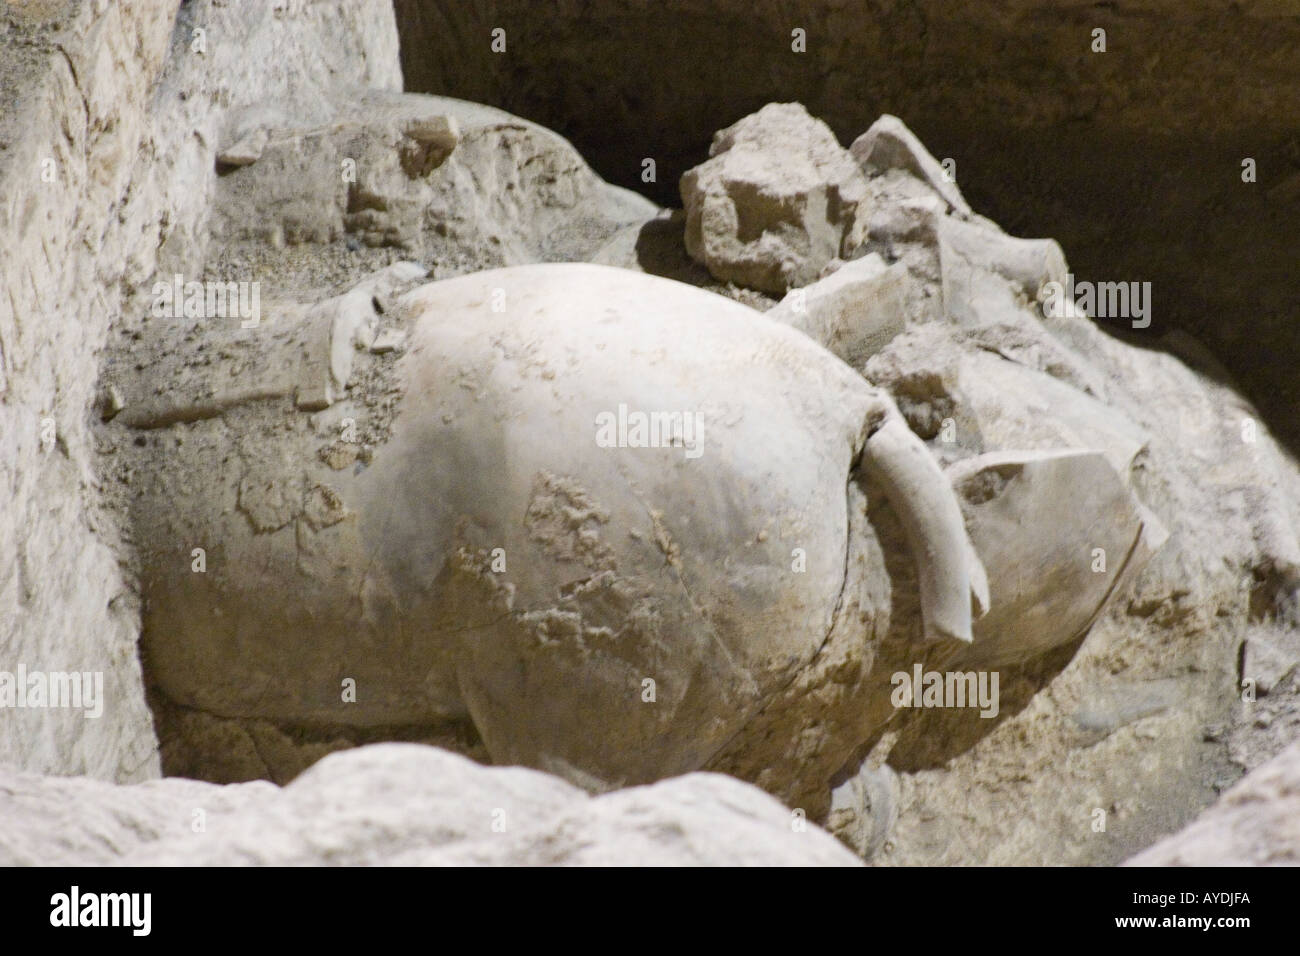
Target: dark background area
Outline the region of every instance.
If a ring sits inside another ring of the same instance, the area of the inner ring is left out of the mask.
[[[1125,339],[1155,348],[1170,331],[1181,330],[1203,343],[1257,405],[1269,426],[1295,454],[1300,448],[1297,304],[1300,260],[1300,0],[1139,0],[1090,4],[1058,0],[817,0],[396,0],[406,89],[489,103],[550,127],[569,138],[603,177],[677,207],[680,173],[703,160],[714,132],[771,101],[798,101],[830,125],[846,146],[885,111],[900,116],[939,158],[956,159],[958,183],[973,207],[1015,235],[1058,239],[1078,280],[1152,282],[1152,326]],[[657,183],[640,182],[644,157],[656,159]],[[791,51],[793,29],[806,30],[807,53]],[[1242,159],[1256,160],[1257,182],[1242,182]],[[506,30],[506,53],[491,51],[491,33]],[[1106,53],[1091,51],[1095,28],[1106,30]]]

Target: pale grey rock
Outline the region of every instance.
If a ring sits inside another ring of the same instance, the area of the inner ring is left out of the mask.
[[[93,481],[94,445],[88,424],[98,396],[97,358],[120,303],[119,285],[100,276],[122,276],[125,259],[151,255],[150,240],[123,225],[119,200],[149,168],[143,157],[151,135],[150,103],[172,29],[168,4],[120,5],[68,3],[57,27],[25,26],[48,10],[6,6],[7,28],[0,36],[0,138],[8,147],[0,152],[0,283],[0,467],[5,503],[0,510],[0,669],[101,673],[106,699],[101,717],[88,719],[79,708],[5,709],[0,720],[0,760],[43,773],[80,773],[114,780],[138,780],[158,775],[158,761],[135,649],[139,614],[127,580],[112,549],[112,520],[105,514]],[[55,181],[42,181],[43,167]]]
[[[230,145],[219,150],[216,157],[218,164],[228,166],[246,166],[256,162],[262,155],[268,143],[270,134],[266,127],[252,129]]]
[[[269,145],[276,155],[285,147],[272,145],[277,128],[314,125],[323,134],[342,90],[397,93],[402,87],[397,34],[392,5],[379,0],[344,0],[288,5],[272,0],[253,0],[236,6],[211,0],[191,0],[176,11],[172,51],[159,79],[154,136],[159,158],[158,169],[149,176],[150,190],[137,201],[131,214],[162,239],[158,265],[163,276],[193,270],[211,254],[214,213],[220,227],[221,192],[228,176],[253,176]],[[236,160],[252,159],[251,165],[220,165],[221,154],[228,149]],[[150,281],[149,267],[141,262],[140,285]],[[196,31],[203,31],[203,50],[194,49]],[[283,233],[267,239],[284,242]]]
[[[1243,679],[1253,681],[1257,693],[1268,694],[1281,686],[1300,666],[1300,632],[1293,625],[1273,628],[1260,627],[1245,642],[1242,670]]]
[[[878,254],[871,253],[863,258],[840,264],[828,275],[804,288],[793,290],[776,306],[765,313],[768,318],[785,323],[803,332],[853,367],[859,369],[907,326],[907,287],[912,278],[904,265],[886,266]]]
[[[880,247],[908,266],[914,274],[934,284],[936,305],[932,318],[968,327],[1008,323],[1036,306],[1048,282],[1065,283],[1067,268],[1062,250],[1054,240],[1017,238],[1005,234],[993,223],[980,217],[961,219],[949,214],[940,200],[930,194],[915,195],[910,183],[871,181],[875,198],[867,224],[868,248]]]
[[[850,152],[855,160],[869,172],[882,173],[892,169],[902,170],[926,183],[957,215],[970,216],[972,211],[962,196],[953,177],[949,176],[941,165],[903,122],[895,116],[883,114],[870,128],[851,144]]]
[[[640,195],[605,182],[596,175],[568,141],[552,131],[496,109],[446,98],[432,98],[438,109],[457,120],[461,143],[433,177],[424,221],[438,239],[426,238],[427,255],[451,262],[468,261],[477,269],[545,261],[585,260],[622,227],[658,213],[658,207]]]
[[[594,264],[608,265],[676,280],[713,292],[764,312],[776,305],[776,299],[764,293],[715,278],[706,268],[687,253],[684,241],[686,215],[680,208],[660,211],[622,228],[603,246],[587,259]]]
[[[376,334],[373,341],[368,347],[374,354],[382,354],[403,349],[405,342],[405,335],[401,331],[393,329],[384,329]]]
[[[444,163],[459,141],[457,123],[426,98],[350,90],[347,96],[318,103],[315,110],[294,113],[277,106],[254,105],[233,120],[245,143],[257,145],[257,166],[225,173],[220,179],[212,228],[214,237],[222,241],[280,236],[289,244],[327,243],[349,231],[371,245],[397,245],[415,253],[424,210],[432,193],[425,181]],[[226,153],[218,152],[217,162],[248,167],[252,161],[232,163]]]
[[[709,160],[682,175],[681,191],[686,214],[685,249],[717,278],[775,295],[813,282],[831,259],[847,255],[862,242],[858,209],[866,194],[865,178],[825,124],[810,117],[800,104],[771,104],[714,135]]]
[[[444,98],[373,90],[349,90],[294,114],[271,104],[252,107],[235,123],[238,130],[258,129],[270,136],[256,164],[223,175],[215,199],[213,235],[225,245],[280,236],[289,244],[325,244],[348,234],[371,246],[397,246],[410,256],[456,268],[463,262],[479,268],[552,259],[584,258],[627,223],[658,211],[652,203],[604,183],[565,140],[555,133],[491,108]]]
[[[412,117],[406,120],[402,127],[405,134],[418,142],[434,147],[443,154],[449,154],[460,141],[459,126],[454,117],[439,114]]]
[[[1233,720],[1220,722],[1206,729],[1205,737],[1226,743],[1232,764],[1250,773],[1300,738],[1300,670],[1293,665],[1297,634],[1294,628],[1283,635],[1275,628],[1257,622],[1250,629],[1251,633],[1246,642],[1246,659],[1243,663],[1242,683],[1252,680],[1256,681],[1252,700],[1243,700],[1232,715]],[[1251,646],[1264,642],[1268,656],[1264,658],[1260,648]],[[1269,685],[1270,679],[1278,672],[1285,673]],[[1252,665],[1251,654],[1258,655]]]
[[[995,226],[963,221],[947,216],[936,216],[934,228],[937,239],[943,304],[949,321],[968,326],[995,323],[1037,301],[1041,291],[1048,282],[1064,283],[1067,270],[1063,252],[1053,239],[1024,239],[1008,236]]]
[[[1053,281],[1063,283],[1068,270],[1061,247],[1053,239],[1026,239],[1009,236],[987,220],[967,221],[947,217],[940,220],[940,238],[947,251],[964,258],[972,269],[995,274],[1010,282],[1017,292],[1035,302],[1044,284]]]
[[[1067,271],[1063,250],[1051,239],[1024,239],[1006,235],[995,222],[971,212],[953,183],[947,182],[938,163],[897,119],[886,115],[852,145],[851,152],[869,174],[864,229],[867,250],[882,252],[891,263],[903,263],[932,293],[922,320],[943,321],[969,327],[1014,323],[1026,310],[1037,308],[1038,298],[1048,282],[1064,283]]]
[[[55,22],[39,24],[49,5],[5,8],[17,32],[0,36],[0,63],[18,65],[17,86],[5,69],[0,135],[10,147],[0,152],[0,283],[7,293],[0,297],[0,481],[8,491],[0,519],[0,637],[7,668],[101,672],[107,699],[102,717],[89,719],[72,709],[9,709],[0,723],[0,760],[42,773],[80,773],[127,782],[156,776],[160,769],[135,646],[139,630],[139,605],[120,563],[124,548],[95,463],[96,438],[87,426],[101,394],[96,372],[111,329],[140,323],[155,279],[195,268],[202,257],[219,145],[226,111],[243,100],[287,99],[340,85],[401,88],[392,5],[380,0],[339,0],[287,5],[271,1],[124,4],[73,0]],[[46,158],[54,160],[55,189],[39,175]],[[196,27],[204,30],[206,50],[192,49]],[[34,58],[8,59],[21,46]]]
[[[221,786],[174,778],[132,786],[116,786],[83,778],[43,777],[0,767],[0,865],[252,866],[361,865],[438,866],[630,866],[853,866],[859,861],[835,839],[750,785],[717,774],[692,774],[648,786],[593,797],[553,776],[520,768],[487,768],[450,752],[408,744],[382,744],[327,756],[283,789],[265,782]]]
[[[1126,861],[1127,866],[1300,866],[1300,744],[1293,745],[1242,779],[1190,825]]]

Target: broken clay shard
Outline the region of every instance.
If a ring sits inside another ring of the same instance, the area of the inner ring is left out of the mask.
[[[950,467],[946,475],[957,492],[972,540],[990,571],[995,607],[975,628],[976,641],[968,660],[992,667],[1018,663],[1075,640],[1087,631],[1128,580],[1139,571],[1166,536],[1157,518],[1141,505],[1103,452],[1094,449],[1004,450],[968,458]]]

